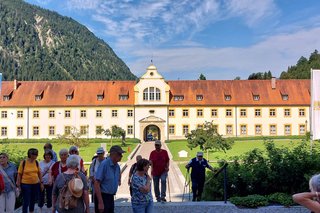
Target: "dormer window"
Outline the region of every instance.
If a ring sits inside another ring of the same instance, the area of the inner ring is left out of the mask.
[[[130,96],[126,95],[119,95],[119,100],[128,100],[128,97]]]
[[[289,97],[288,96],[287,94],[282,94],[282,100],[287,101]]]
[[[183,101],[184,100],[184,96],[182,95],[175,95],[174,97],[174,101]]]
[[[203,99],[203,95],[196,95],[196,100],[198,101],[202,101]]]
[[[260,99],[260,95],[253,95],[253,100],[255,101],[259,101]]]
[[[102,94],[98,95],[97,94],[97,99],[98,101],[102,101],[104,97],[104,95],[100,95]]]
[[[3,97],[3,101],[9,101],[10,99],[10,95],[4,95]]]
[[[35,95],[35,101],[40,101],[42,99],[42,95]]]
[[[69,101],[73,99],[73,95],[66,95],[66,100]]]
[[[225,95],[225,99],[226,101],[230,101],[231,99],[231,95]]]

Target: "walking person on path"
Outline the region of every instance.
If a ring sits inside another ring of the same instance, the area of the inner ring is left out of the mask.
[[[15,205],[16,197],[15,191],[16,191],[15,177],[17,173],[17,169],[16,165],[8,161],[10,159],[9,158],[8,154],[4,153],[0,153],[0,175],[2,174],[4,181],[4,185],[5,187],[3,192],[0,192],[0,213],[13,213]]]
[[[122,154],[126,151],[123,151],[121,147],[117,145],[115,145],[110,148],[109,154],[110,153],[109,157],[104,160],[100,165],[95,175],[94,189],[96,194],[95,205],[95,213],[114,213],[114,195],[116,194],[118,187],[121,183],[120,167],[118,163],[122,158]]]
[[[134,163],[131,167],[129,171],[129,175],[128,182],[130,194],[132,197],[132,190],[131,183],[132,175],[136,172],[137,168],[137,162],[142,159],[142,156],[141,155],[137,155],[136,158],[136,163]]]
[[[167,151],[163,149],[161,149],[161,141],[156,139],[155,144],[155,150],[153,150],[150,154],[149,161],[150,159],[151,165],[151,172],[153,179],[154,187],[154,191],[156,198],[157,202],[166,202],[166,183],[168,175],[169,167],[169,157]],[[160,193],[159,186],[159,182],[161,182],[161,191]]]
[[[153,200],[151,190],[151,178],[148,174],[148,170],[150,166],[150,162],[146,159],[141,159],[137,162],[136,166],[136,170],[132,176],[131,185],[132,191],[132,195],[131,199],[132,207],[134,213],[152,213],[153,209]]]
[[[197,152],[197,157],[194,158],[190,160],[190,161],[186,166],[186,167],[188,170],[188,172],[190,168],[192,168],[191,175],[192,187],[193,197],[192,201],[200,201],[201,199],[202,194],[204,186],[205,180],[205,172],[206,168],[211,169],[209,170],[214,171],[213,167],[212,167],[208,164],[207,160],[203,158],[203,152]]]

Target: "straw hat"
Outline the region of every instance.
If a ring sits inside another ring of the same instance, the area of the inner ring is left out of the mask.
[[[82,180],[79,178],[73,178],[69,181],[68,186],[68,187],[72,195],[78,198],[82,196],[83,190],[84,185],[83,184]]]

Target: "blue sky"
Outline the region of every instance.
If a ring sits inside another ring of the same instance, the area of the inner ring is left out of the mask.
[[[25,0],[28,2],[72,18],[84,25],[98,37],[102,39],[112,47],[115,52],[129,67],[134,74],[139,77],[144,73],[152,58],[154,64],[166,80],[188,80],[197,79],[202,72],[208,79],[233,79],[238,76],[245,80],[252,72],[262,72],[270,70],[277,77],[291,65],[295,65],[298,59],[302,56],[308,57],[316,49],[320,50],[320,0],[314,0],[163,0]]]

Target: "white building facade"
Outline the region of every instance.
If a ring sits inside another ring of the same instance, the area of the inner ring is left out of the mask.
[[[108,129],[116,125],[126,130],[126,137],[139,139],[143,141],[159,139],[163,141],[173,139],[184,139],[186,133],[202,126],[204,122],[213,122],[219,134],[232,137],[257,136],[305,135],[309,128],[310,92],[310,80],[273,80],[235,81],[212,81],[208,80],[186,81],[166,81],[158,72],[156,66],[152,65],[147,68],[147,72],[137,81],[71,81],[3,82],[0,104],[0,139],[13,138],[21,139],[30,138],[34,139],[49,138],[55,138],[59,135],[68,134],[74,129],[80,132],[83,138],[107,138],[101,133],[101,129]]]

